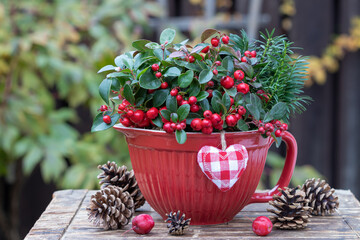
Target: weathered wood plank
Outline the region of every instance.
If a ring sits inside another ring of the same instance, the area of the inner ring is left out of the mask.
[[[53,198],[52,200],[44,212],[25,238],[26,240],[39,239],[60,239],[70,224],[73,218],[77,212],[83,201],[85,196],[86,196],[87,190],[61,190],[63,191],[58,191],[53,194]]]
[[[90,197],[95,191],[76,190],[72,191],[64,191],[56,192],[53,200],[28,235],[26,239],[112,239],[122,238],[129,239],[138,239],[142,238],[153,239],[179,239],[179,237],[168,235],[166,225],[160,216],[147,204],[136,212],[136,214],[146,213],[151,215],[155,221],[155,226],[151,233],[145,236],[138,235],[131,231],[122,236],[122,233],[131,228],[130,224],[121,230],[111,231],[106,231],[100,228],[94,227],[87,219],[86,205],[87,207]],[[359,238],[360,214],[360,203],[349,190],[336,190],[340,200],[340,206],[338,212],[332,216],[320,217],[312,217],[311,222],[307,229],[296,231],[287,231],[274,229],[267,239],[354,239]],[[271,207],[266,203],[261,204],[252,204],[245,207],[233,220],[226,224],[222,224],[205,226],[191,226],[189,231],[180,239],[258,239],[252,231],[251,224],[251,220],[261,215],[269,216],[270,214],[265,209]]]

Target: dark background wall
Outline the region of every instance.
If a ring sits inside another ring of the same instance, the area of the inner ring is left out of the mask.
[[[360,131],[358,125],[360,113],[360,97],[358,93],[360,86],[360,51],[345,54],[338,71],[332,74],[327,74],[327,79],[324,85],[315,84],[305,90],[306,94],[310,95],[314,100],[305,113],[291,120],[290,130],[296,138],[299,146],[298,165],[311,164],[326,177],[331,185],[336,188],[351,189],[360,198],[360,193],[358,169],[360,171]],[[360,0],[328,0],[296,1],[296,13],[292,18],[292,29],[284,30],[281,25],[282,16],[279,12],[279,7],[282,1],[274,0],[272,1],[263,1],[262,13],[267,13],[271,17],[269,22],[265,27],[269,29],[276,28],[278,33],[286,33],[295,44],[303,48],[300,54],[320,56],[328,45],[337,34],[348,33],[352,17],[360,15]],[[24,184],[20,209],[21,215],[21,236],[25,236],[28,231],[36,221],[51,199],[52,192],[56,189],[54,185],[46,185],[41,181],[40,171],[36,169]],[[199,7],[194,7],[187,1],[181,1],[169,0],[169,16],[191,16],[197,14]]]

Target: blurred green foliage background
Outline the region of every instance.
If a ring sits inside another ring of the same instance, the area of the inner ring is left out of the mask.
[[[6,1],[0,5],[0,114],[0,172],[11,183],[15,181],[15,169],[21,167],[25,175],[30,174],[36,165],[40,163],[42,176],[46,182],[53,180],[62,188],[95,188],[96,165],[109,160],[124,162],[129,161],[127,148],[123,138],[116,137],[117,133],[110,131],[94,134],[88,133],[92,117],[101,103],[98,94],[98,85],[102,77],[96,73],[99,68],[110,63],[115,56],[130,46],[133,39],[140,38],[147,29],[147,17],[158,15],[154,4],[140,0],[73,1],[69,0],[49,1],[39,0],[23,1]],[[16,165],[17,160],[22,164]]]

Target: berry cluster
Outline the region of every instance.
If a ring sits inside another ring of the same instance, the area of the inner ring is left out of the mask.
[[[284,132],[288,130],[288,126],[286,123],[282,123],[278,120],[273,120],[270,122],[264,124],[260,119],[259,124],[258,132],[262,134],[266,134],[266,136],[271,136],[271,135],[274,131],[274,135],[277,137],[279,137],[283,136]]]

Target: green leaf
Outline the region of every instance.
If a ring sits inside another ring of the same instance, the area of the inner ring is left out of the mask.
[[[164,60],[164,54],[162,49],[158,48],[159,49],[154,49],[153,53],[157,59],[162,60]]]
[[[201,91],[196,97],[198,102],[199,102],[206,99],[209,95],[209,93],[205,91]]]
[[[152,42],[150,42],[148,43],[144,46],[150,49],[156,49],[161,47],[158,43]]]
[[[181,72],[181,70],[179,68],[175,67],[171,67],[167,69],[164,74],[165,77],[176,77],[180,76]]]
[[[95,118],[91,129],[91,132],[95,132],[105,130],[110,128],[116,124],[120,117],[120,114],[117,113],[111,116],[111,123],[109,124],[105,124],[107,123],[103,122],[103,113],[99,113]]]
[[[202,70],[199,76],[199,80],[200,84],[203,84],[208,82],[212,79],[213,75],[213,72],[209,69],[205,69],[203,70]]]
[[[200,104],[201,108],[203,111],[210,110],[210,105],[208,100],[206,99],[205,99],[201,101]]]
[[[132,46],[138,50],[142,51],[146,50],[145,51],[149,48],[145,47],[147,43],[151,42],[149,40],[141,39],[140,39],[135,41],[132,44]]]
[[[121,55],[116,57],[115,59],[115,63],[118,67],[123,68],[125,66],[129,69],[133,69],[134,62],[132,58],[131,58],[125,54],[123,54]]]
[[[238,120],[237,125],[238,129],[240,129],[242,131],[248,131],[249,129],[248,125],[246,123],[243,119],[239,119],[241,120]]]
[[[171,113],[170,117],[172,121],[172,122],[176,123],[178,121],[179,117],[177,113]]]
[[[170,121],[170,117],[171,113],[169,110],[161,110],[160,113],[161,111],[161,116],[167,120]]]
[[[267,112],[264,117],[263,122],[268,122],[274,119],[270,112]]]
[[[253,78],[254,72],[253,67],[250,65],[244,62],[241,62],[238,66],[239,68],[245,72],[246,76],[251,77],[249,78]]]
[[[110,91],[112,83],[112,80],[108,79],[104,79],[99,86],[99,93],[101,97],[107,104],[108,106],[109,104],[109,99]]]
[[[160,35],[160,42],[161,44],[165,44],[165,42],[167,42],[166,44],[169,44],[174,40],[176,32],[174,29],[168,28],[164,30],[163,30],[161,34]]]
[[[188,92],[189,96],[197,96],[199,94],[200,90],[200,85],[198,81],[192,81],[191,85],[189,87]]]
[[[213,96],[211,100],[211,105],[215,112],[217,113],[221,113],[222,109],[221,105],[219,104],[221,101],[221,99],[215,96]]]
[[[255,105],[251,104],[247,104],[246,107],[248,109],[251,114],[252,115],[253,115],[256,120],[259,120],[260,118],[260,111]]]
[[[135,104],[135,98],[131,88],[128,84],[125,84],[123,93],[126,100],[130,102],[132,105]]]
[[[234,70],[234,65],[232,57],[228,56],[224,58],[222,62],[222,65],[228,72],[232,73]]]
[[[96,73],[99,73],[107,71],[114,70],[115,68],[115,66],[111,65],[107,65],[103,67]]]
[[[206,29],[201,35],[201,42],[203,42],[215,34],[219,32],[215,29]]]
[[[168,96],[168,97],[166,101],[166,105],[167,109],[168,110],[173,113],[177,112],[177,102],[176,97],[169,95]]]
[[[224,90],[229,96],[234,97],[236,96],[237,92],[236,88],[234,86],[233,88],[227,89],[223,88]]]
[[[222,101],[228,111],[229,107],[230,108],[231,103],[230,96],[225,92],[222,98]]]
[[[194,77],[194,72],[192,70],[188,70],[188,71],[180,75],[178,79],[178,83],[181,88],[185,88],[189,86],[191,83]]]
[[[190,106],[189,104],[186,104],[182,105],[178,108],[177,113],[179,117],[178,121],[180,122],[184,120],[188,115],[190,111]]]
[[[155,124],[157,127],[162,128],[163,126],[163,124],[161,116],[158,116],[158,117],[152,120],[153,124]]]
[[[273,119],[283,119],[284,117],[287,113],[287,105],[283,102],[279,102],[273,106],[269,113],[272,115]]]
[[[183,130],[176,130],[176,134],[175,132],[177,142],[180,144],[184,144],[186,142],[187,138],[186,132]]]
[[[139,80],[140,85],[142,88],[149,89],[157,89],[161,86],[161,82],[160,79],[156,78],[156,77],[150,67],[141,75],[141,76]]]
[[[169,94],[170,90],[168,89],[159,89],[161,90],[157,90],[153,97],[153,105],[154,107],[158,107],[162,105],[166,100]]]

